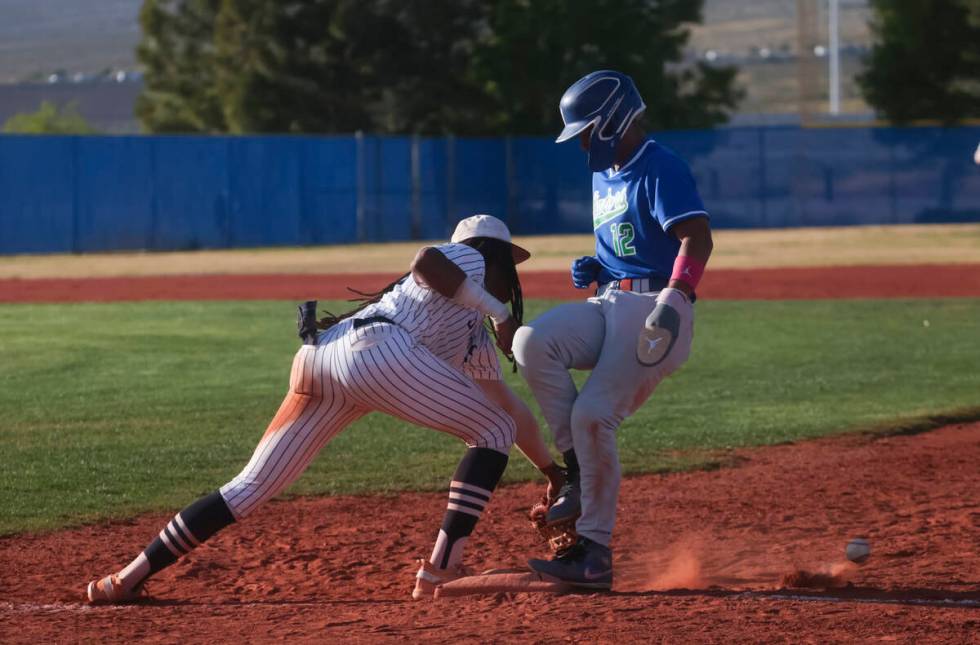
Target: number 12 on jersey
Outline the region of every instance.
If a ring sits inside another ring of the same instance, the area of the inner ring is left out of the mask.
[[[632,243],[635,236],[633,225],[629,223],[612,223],[610,226],[612,241],[616,255],[622,257],[635,255],[636,251]]]

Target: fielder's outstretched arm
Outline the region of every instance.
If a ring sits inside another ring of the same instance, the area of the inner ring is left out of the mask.
[[[517,329],[517,325],[506,306],[483,287],[468,279],[464,272],[435,247],[423,247],[417,254],[411,265],[412,276],[416,283],[427,286],[444,296],[464,305],[472,308],[490,317],[497,336],[497,344],[505,354],[510,354],[513,336]]]
[[[466,273],[458,266],[437,249],[433,247],[423,247],[418,252],[411,265],[412,276],[416,283],[430,288],[447,298],[452,298],[466,278]]]
[[[489,399],[497,404],[507,412],[515,422],[517,430],[515,443],[519,449],[532,464],[549,479],[548,497],[553,498],[564,483],[564,474],[556,463],[543,439],[537,422],[532,412],[525,402],[510,389],[504,381],[496,381],[477,379],[476,382]]]

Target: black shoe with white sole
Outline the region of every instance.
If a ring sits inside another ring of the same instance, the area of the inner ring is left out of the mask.
[[[604,590],[611,589],[613,580],[612,557],[610,548],[580,536],[575,545],[550,560],[533,559],[528,562],[529,567],[544,578],[552,581],[563,582],[576,587]]]

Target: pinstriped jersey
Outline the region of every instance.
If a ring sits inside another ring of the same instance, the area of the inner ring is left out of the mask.
[[[473,379],[495,381],[502,380],[502,375],[498,357],[493,340],[485,327],[481,324],[475,338],[472,341],[470,351],[462,370]]]
[[[357,317],[384,316],[409,333],[415,341],[424,346],[437,357],[476,379],[497,380],[501,378],[499,361],[491,339],[483,325],[484,317],[481,313],[458,303],[425,286],[418,285],[410,274],[379,301],[360,312]],[[467,277],[483,287],[485,280],[485,261],[478,251],[466,245],[449,243],[436,246],[439,251],[466,273]]]

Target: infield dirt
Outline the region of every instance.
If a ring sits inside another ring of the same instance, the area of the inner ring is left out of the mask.
[[[353,289],[368,293],[383,289],[396,275],[372,274],[314,275],[185,275],[97,278],[0,279],[0,302],[36,302],[43,303],[160,300],[204,300],[349,299],[358,295]],[[800,267],[714,270],[707,275],[697,291],[700,298],[753,300],[958,297],[980,297],[980,264],[954,265],[908,265],[852,267]],[[521,279],[524,295],[529,298],[582,299],[592,294],[592,290],[577,290],[569,282],[567,272],[523,272]]]
[[[624,479],[614,549],[617,580],[612,594],[521,594],[416,602],[409,599],[418,558],[426,552],[446,502],[442,493],[409,493],[390,496],[307,498],[272,502],[242,524],[234,525],[150,582],[151,599],[135,606],[91,608],[81,603],[85,582],[123,564],[148,542],[171,516],[157,514],[37,536],[25,535],[0,539],[0,640],[7,642],[88,642],[105,640],[155,642],[386,642],[400,640],[439,642],[552,642],[560,640],[603,642],[697,641],[702,642],[975,642],[980,631],[980,509],[975,492],[980,461],[980,423],[908,436],[856,435],[728,454],[719,470]],[[476,567],[515,567],[544,551],[525,518],[542,485],[526,484],[500,489],[468,546],[468,562]],[[841,589],[784,588],[784,576],[798,570],[836,572]],[[875,553],[864,567],[843,564],[846,540],[857,535],[868,537]]]
[[[91,608],[82,603],[85,582],[122,566],[152,538],[172,515],[156,514],[40,535],[24,534],[0,539],[0,643],[122,641],[161,642],[491,642],[866,642],[980,642],[980,505],[976,493],[980,464],[980,424],[974,422],[916,435],[877,436],[855,435],[720,455],[718,470],[626,478],[623,483],[614,549],[617,579],[612,594],[517,594],[415,603],[410,598],[417,558],[425,556],[445,506],[445,493],[409,493],[387,496],[304,498],[272,502],[242,524],[235,525],[150,582],[151,600],[134,606]],[[968,257],[965,264],[946,267],[913,266],[742,270],[713,271],[705,280],[704,297],[801,298],[980,296],[980,265]],[[526,520],[527,509],[541,493],[541,483],[505,487],[497,493],[467,549],[473,568],[518,567],[545,552]],[[126,278],[110,290],[101,281],[55,280],[0,280],[0,301],[171,299],[190,296],[167,291],[183,281],[212,299],[216,292],[192,276],[160,278],[160,292]],[[530,278],[528,293],[533,297],[583,297],[568,287],[565,270]],[[845,542],[855,536],[869,537],[874,555],[863,568],[844,562]],[[305,290],[261,297],[344,297]],[[358,286],[349,275],[330,283]],[[273,275],[268,285],[291,284]]]

